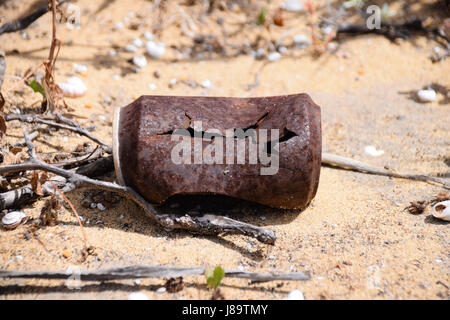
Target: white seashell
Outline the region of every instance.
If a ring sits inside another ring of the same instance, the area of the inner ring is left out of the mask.
[[[365,152],[370,155],[374,157],[376,157],[380,156],[384,154],[384,151],[382,150],[377,150],[375,146],[366,146],[364,149]]]
[[[306,46],[311,44],[311,40],[305,35],[301,34],[298,34],[293,37],[293,42],[294,40],[295,45],[300,46]]]
[[[303,11],[303,4],[298,0],[288,0],[280,6],[287,11],[295,12],[299,12]]]
[[[134,45],[130,44],[128,45],[126,45],[124,49],[126,50],[124,51],[131,52],[137,52],[137,48]]]
[[[101,211],[107,210],[106,209],[106,207],[101,203],[97,203],[97,208]]]
[[[124,23],[120,21],[116,23],[113,28],[117,30],[119,29],[123,29],[124,27]]]
[[[148,31],[147,30],[144,34],[144,36],[147,40],[152,41],[153,41],[154,38],[152,33]]]
[[[272,62],[273,62],[277,61],[281,59],[281,54],[277,52],[273,52],[268,55],[268,60]]]
[[[74,63],[73,65],[76,72],[79,73],[83,73],[87,72],[88,68],[86,65],[81,65]]]
[[[206,79],[207,80],[202,81],[200,85],[204,88],[206,89],[210,89],[212,86],[212,84],[210,80]]]
[[[128,295],[128,300],[149,300],[148,296],[144,293],[140,292],[133,292]]]
[[[147,61],[145,57],[146,56],[140,55],[136,55],[138,56],[133,57],[133,62],[137,67],[142,68],[146,66],[147,65]]]
[[[305,300],[303,293],[299,290],[292,290],[284,300]]]
[[[143,45],[142,39],[141,41],[138,37],[137,39],[136,39],[132,42],[132,46],[133,45],[136,47],[141,48]]]
[[[147,53],[153,58],[158,59],[162,57],[164,55],[165,51],[165,44],[163,43],[156,43],[152,41],[148,41],[150,42],[147,42],[146,47]]]
[[[157,289],[156,292],[158,293],[162,293],[166,292],[166,288],[165,287],[161,287]]]
[[[286,53],[287,51],[288,53],[288,49],[286,47],[282,46],[278,48],[278,52],[282,54]]]
[[[423,102],[431,102],[435,101],[436,97],[436,93],[433,89],[430,89],[426,90],[419,90],[417,94],[420,101]]]
[[[28,219],[27,215],[24,212],[20,211],[14,211],[7,213],[2,219],[2,223],[5,228],[10,229],[14,229],[20,225],[21,224],[27,221]]]
[[[66,80],[66,82],[58,84],[58,85],[63,92],[64,96],[74,98],[83,96],[86,93],[87,89],[86,85],[83,82],[80,78],[76,77],[71,77]]]
[[[450,221],[450,200],[446,200],[435,204],[432,208],[432,215],[437,218],[447,221]]]

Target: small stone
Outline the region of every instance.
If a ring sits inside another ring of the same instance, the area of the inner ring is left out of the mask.
[[[81,79],[77,77],[70,77],[63,83],[58,84],[59,88],[61,89],[65,97],[75,98],[83,96],[87,91],[87,87]]]
[[[210,89],[212,86],[212,84],[210,80],[206,79],[207,80],[202,81],[200,85],[204,88],[206,89]]]
[[[172,78],[169,82],[169,87],[172,87],[176,85],[177,83],[177,79],[176,78]]]
[[[277,52],[273,52],[268,55],[268,60],[271,62],[275,62],[281,59],[281,54]]]
[[[124,23],[120,21],[116,23],[113,28],[117,30],[125,28],[124,27]]]
[[[152,41],[148,41],[146,45],[146,50],[149,55],[153,58],[158,59],[162,58],[165,52],[165,44],[163,43],[157,43]]]
[[[166,292],[166,288],[165,287],[161,287],[157,289],[156,292],[158,293],[162,293]]]
[[[131,52],[137,52],[137,48],[134,45],[130,44],[128,45],[126,45],[124,49],[126,50],[124,51]]]
[[[95,209],[97,206],[97,204],[95,203],[91,203],[90,206],[91,209]]]
[[[85,65],[81,65],[74,63],[73,65],[76,72],[79,73],[83,73],[87,72],[88,67]]]
[[[128,300],[149,300],[148,296],[144,293],[140,292],[133,292],[128,295]]]
[[[375,146],[366,146],[364,149],[365,152],[370,155],[374,157],[376,157],[380,156],[384,154],[384,151],[382,150],[377,150]]]
[[[148,85],[148,88],[151,90],[155,90],[157,87],[155,84],[151,83]]]
[[[427,89],[425,90],[419,90],[417,94],[420,101],[423,102],[432,102],[436,100],[436,92],[432,89]]]
[[[305,300],[304,297],[303,293],[299,290],[292,290],[284,300]]]
[[[109,54],[110,57],[112,57],[116,56],[116,51],[112,49],[111,49],[108,54]]]
[[[266,217],[264,216],[260,216],[260,219],[264,221],[266,220]]]
[[[138,37],[137,39],[136,39],[132,42],[132,46],[133,45],[138,48],[141,48],[143,45],[142,39],[141,41]]]
[[[281,5],[282,9],[292,12],[302,12],[304,7],[302,3],[298,0],[287,0],[286,2]]]
[[[114,75],[113,78],[115,80],[120,80],[121,78],[121,76],[119,75]]]
[[[68,250],[64,250],[66,251],[63,251],[62,255],[67,259],[71,258],[72,254],[72,252]]]
[[[288,50],[286,47],[282,46],[278,48],[278,52],[282,54],[284,54],[289,51]]]
[[[140,285],[141,284],[141,280],[139,279],[135,279],[134,282],[135,285]]]
[[[144,34],[144,36],[147,40],[152,41],[154,38],[152,33],[148,31],[147,30]]]
[[[137,67],[142,68],[146,66],[147,65],[147,61],[145,57],[146,56],[140,55],[136,55],[138,56],[133,57],[133,62]]]
[[[101,203],[97,203],[97,208],[101,211],[107,210],[106,209],[106,207]]]

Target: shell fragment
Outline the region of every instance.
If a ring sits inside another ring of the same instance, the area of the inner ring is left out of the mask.
[[[24,212],[20,211],[13,211],[8,213],[2,218],[2,222],[3,226],[7,229],[14,229],[20,225],[26,222],[28,219],[27,215]]]

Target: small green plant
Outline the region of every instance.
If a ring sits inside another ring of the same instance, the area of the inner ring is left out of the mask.
[[[214,269],[207,269],[205,273],[207,284],[210,287],[217,289],[225,275],[225,273],[222,267],[218,266],[213,270]]]
[[[265,22],[267,13],[267,9],[265,8],[261,8],[261,9],[258,15],[258,25],[263,25]]]
[[[43,87],[34,79],[27,84],[34,90],[32,91],[41,93],[44,98],[45,98],[45,93]]]

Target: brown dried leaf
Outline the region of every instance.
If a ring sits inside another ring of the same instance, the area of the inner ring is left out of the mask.
[[[179,278],[169,278],[164,285],[168,293],[175,293],[181,291],[184,287],[183,278],[181,277],[177,277]]]
[[[57,223],[58,214],[61,209],[61,204],[58,200],[56,196],[52,196],[50,199],[46,200],[45,204],[41,210],[40,218],[42,222],[43,225],[49,226],[53,226]]]
[[[43,195],[42,188],[39,178],[39,175],[37,171],[33,171],[32,176],[32,177],[30,180],[30,182],[32,186],[33,191],[38,195],[41,196]]]
[[[0,93],[0,112],[3,112],[3,108],[5,103],[5,100],[1,92]]]
[[[280,8],[278,8],[278,9],[275,13],[273,17],[274,24],[278,26],[284,26],[283,10]]]
[[[2,164],[7,165],[16,164],[21,162],[22,160],[23,155],[22,148],[17,147],[14,147],[10,148],[9,152],[6,156]]]
[[[3,116],[1,114],[0,116],[0,137],[1,137],[5,134],[6,134],[7,127],[6,126],[6,122]]]

